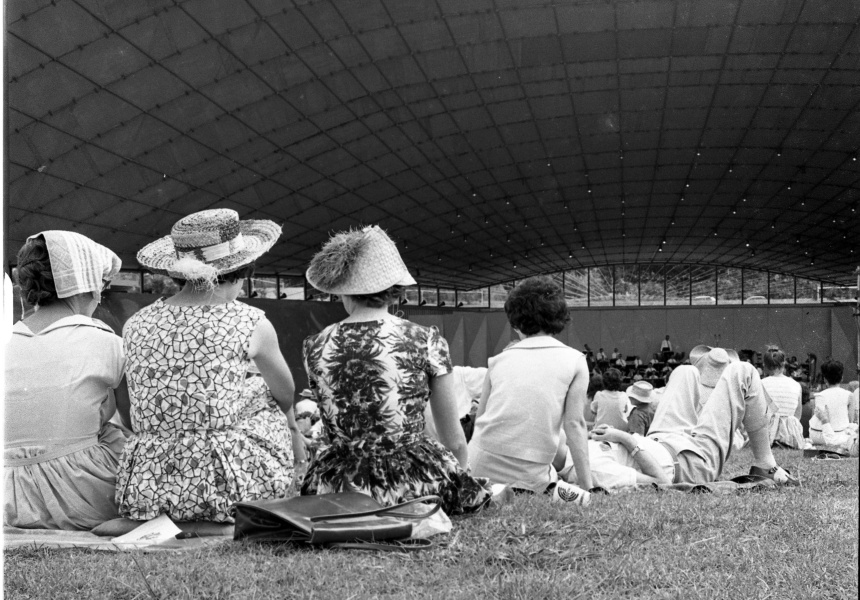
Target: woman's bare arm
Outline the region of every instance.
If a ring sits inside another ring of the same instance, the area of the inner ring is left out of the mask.
[[[465,469],[468,464],[468,451],[464,432],[460,424],[454,393],[453,375],[449,374],[433,377],[430,381],[430,400],[431,410],[439,440],[444,446],[454,454],[461,466]]]
[[[584,416],[584,409],[587,402],[587,388],[589,380],[589,374],[586,361],[584,356],[577,361],[573,380],[568,390],[565,400],[562,424],[577,475],[577,479],[580,486],[586,489],[593,487],[589,462],[588,447],[588,434]]]
[[[269,319],[263,318],[258,323],[251,337],[248,355],[258,367],[276,402],[284,414],[288,414],[293,404],[295,389],[294,381],[290,370],[279,348],[277,334]]]
[[[607,425],[599,425],[590,433],[593,440],[620,443],[630,453],[640,470],[642,477],[637,474],[637,483],[672,483],[671,478],[667,475],[654,456],[642,447],[635,455],[633,451],[639,443],[637,437]]]

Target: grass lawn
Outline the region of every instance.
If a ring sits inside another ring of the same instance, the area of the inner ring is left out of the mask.
[[[454,532],[438,537],[435,549],[409,554],[319,550],[280,545],[232,543],[201,551],[181,553],[112,553],[84,550],[18,550],[5,553],[5,598],[111,598],[126,599],[243,598],[552,598],[601,600],[619,598],[774,598],[778,600],[858,597],[858,460],[816,461],[801,458],[801,452],[776,450],[777,461],[803,479],[804,487],[735,494],[689,495],[680,493],[643,491],[596,498],[591,507],[550,504],[545,497],[516,497],[511,503],[471,517],[454,519]],[[731,458],[723,477],[746,473],[752,454],[746,449]]]

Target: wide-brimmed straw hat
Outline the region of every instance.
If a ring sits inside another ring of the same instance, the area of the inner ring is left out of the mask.
[[[714,348],[704,345],[698,345],[690,353],[690,362],[700,371],[700,376],[699,380],[701,385],[711,388],[715,387],[723,371],[733,360],[726,349],[720,348]]]
[[[653,387],[650,383],[643,381],[637,381],[626,389],[626,394],[639,402],[648,404],[652,402],[652,397]]]
[[[400,256],[395,244],[379,226],[369,226],[362,229],[343,232],[335,234],[312,259],[306,274],[307,281],[315,288],[325,293],[341,295],[362,295],[378,293],[395,285],[408,286],[416,284]]]
[[[281,234],[281,227],[269,220],[240,220],[237,212],[230,209],[210,209],[191,214],[179,220],[171,230],[171,234],[149,244],[138,252],[137,259],[142,266],[154,272],[192,281],[213,281],[218,275],[236,270],[253,262],[273,246]]]

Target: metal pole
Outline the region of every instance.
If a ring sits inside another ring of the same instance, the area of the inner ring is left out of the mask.
[[[854,314],[855,320],[855,324],[857,331],[857,343],[856,347],[857,357],[856,373],[860,379],[860,266],[858,266],[855,271],[857,278],[857,290],[855,299],[856,301],[856,305]]]

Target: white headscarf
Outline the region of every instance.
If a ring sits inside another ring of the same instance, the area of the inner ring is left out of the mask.
[[[45,238],[51,265],[53,280],[58,298],[67,298],[81,293],[94,292],[100,296],[105,281],[109,281],[119,272],[122,263],[119,257],[107,248],[78,233],[58,230],[49,230],[30,236],[28,240],[41,235]]]

